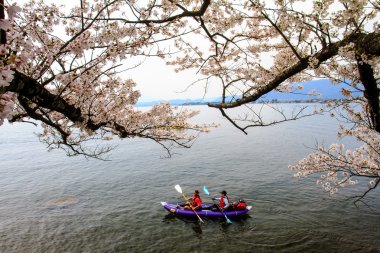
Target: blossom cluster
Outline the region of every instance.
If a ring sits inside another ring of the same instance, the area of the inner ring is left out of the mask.
[[[194,137],[182,129],[205,131],[206,127],[189,124],[187,120],[195,113],[173,108],[165,104],[154,107],[149,111],[140,111],[134,106],[140,95],[134,82],[124,70],[138,66],[142,57],[159,56],[179,71],[195,68],[200,75],[199,83],[220,86],[224,103],[220,107],[230,108],[254,101],[273,90],[284,92],[295,92],[292,83],[298,83],[316,78],[328,78],[334,83],[343,83],[347,85],[342,92],[348,102],[341,106],[356,129],[373,129],[373,120],[368,113],[369,102],[363,95],[363,86],[359,66],[366,64],[371,68],[375,80],[379,78],[380,67],[378,54],[371,54],[359,43],[365,39],[378,36],[378,7],[370,1],[361,0],[293,1],[237,1],[227,0],[205,1],[200,0],[122,1],[78,1],[70,9],[41,1],[31,0],[21,8],[16,5],[7,5],[7,19],[0,22],[0,28],[6,31],[7,43],[0,46],[2,57],[0,65],[0,96],[15,88],[16,77],[21,73],[27,76],[59,101],[55,109],[45,105],[40,96],[31,97],[16,96],[21,100],[13,106],[15,118],[22,120],[23,114],[43,122],[44,130],[40,137],[51,147],[58,147],[63,144],[70,144],[71,148],[100,134],[99,138],[109,140],[111,136],[130,137],[138,136],[153,139],[158,142],[169,139],[183,146]],[[61,107],[79,109],[80,115],[68,112]],[[353,109],[352,103],[358,104],[360,109]],[[310,95],[319,95],[318,91],[313,91]],[[312,156],[318,161],[323,158]],[[341,105],[336,103],[333,108]],[[261,113],[250,111],[257,115]]]
[[[312,174],[321,174],[317,184],[321,185],[325,190],[334,193],[341,187],[358,183],[355,178],[362,177],[368,177],[370,186],[380,179],[380,140],[379,133],[367,127],[358,127],[351,130],[341,126],[339,132],[340,136],[349,136],[354,137],[364,145],[352,151],[349,149],[345,149],[343,144],[332,144],[329,148],[319,147],[317,151],[309,155],[297,164],[288,167],[295,172],[295,176],[300,177]]]
[[[139,3],[119,1],[101,2],[80,1],[71,7],[60,6],[42,1],[31,0],[23,6],[11,5],[6,6],[8,13],[7,19],[1,21],[0,28],[6,31],[7,43],[0,46],[1,59],[0,66],[0,118],[1,122],[12,113],[13,119],[22,120],[29,117],[41,122],[43,129],[39,136],[51,149],[65,146],[69,154],[92,154],[96,157],[107,149],[88,151],[82,144],[92,140],[111,140],[112,136],[149,138],[161,144],[167,141],[182,146],[188,146],[195,137],[194,132],[207,131],[207,125],[196,125],[189,123],[188,119],[194,116],[196,112],[174,108],[167,104],[155,106],[149,110],[138,110],[135,105],[140,96],[134,81],[129,78],[125,70],[137,66],[142,56],[148,57],[163,54],[157,41],[166,40],[165,36],[178,36],[171,31],[163,36],[160,30],[167,26],[159,21],[183,11],[171,1],[163,1],[159,4],[153,2]],[[46,94],[56,97],[57,105],[43,103],[43,96],[30,97],[26,94],[19,95],[20,101],[15,101],[17,90],[20,75],[26,75],[38,90],[44,89]],[[199,8],[200,1],[183,1],[188,10]],[[139,5],[139,16],[136,16],[135,9]],[[158,19],[157,26],[151,25],[154,21]]]
[[[13,93],[7,92],[0,95],[0,126],[4,123],[4,119],[5,119],[12,113],[13,109],[15,96]]]

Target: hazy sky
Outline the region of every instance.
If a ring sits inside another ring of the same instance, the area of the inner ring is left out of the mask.
[[[162,59],[154,58],[148,58],[143,64],[143,65],[133,70],[126,72],[125,75],[132,78],[137,83],[137,87],[142,94],[141,101],[147,101],[161,99],[190,98],[188,99],[197,98],[202,98],[204,94],[204,89],[203,84],[198,84],[189,86],[190,84],[202,76],[197,75],[195,69],[184,71],[176,73],[173,66],[166,65]],[[209,85],[206,98],[220,97],[220,91],[216,85]]]

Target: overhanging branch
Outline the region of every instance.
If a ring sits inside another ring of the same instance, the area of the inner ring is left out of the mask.
[[[370,34],[356,33],[350,35],[338,42],[333,43],[316,54],[303,58],[295,64],[291,66],[273,79],[267,85],[259,87],[253,87],[246,91],[246,93],[252,92],[250,96],[246,96],[229,103],[209,104],[210,107],[220,108],[224,108],[224,109],[237,107],[257,100],[257,99],[273,90],[289,78],[290,78],[306,69],[309,65],[309,59],[314,58],[318,60],[319,64],[324,62],[338,54],[339,48],[346,46],[350,43],[354,43],[356,51],[365,53],[371,55],[380,56],[380,33],[375,32]]]

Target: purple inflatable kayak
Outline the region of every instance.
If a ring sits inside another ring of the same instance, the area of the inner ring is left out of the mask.
[[[177,208],[177,206],[183,204],[181,203],[161,202],[162,206],[168,211],[177,215],[189,217],[196,217],[195,213],[191,210],[185,210]],[[200,217],[217,218],[224,218],[224,214],[219,211],[208,210],[204,210],[204,208],[208,208],[214,205],[212,204],[202,204],[202,206],[203,210],[199,211],[197,211],[197,213]],[[250,210],[252,209],[252,206],[246,206],[248,207],[244,210],[237,210],[227,211],[223,213],[228,217],[236,217],[245,214]]]

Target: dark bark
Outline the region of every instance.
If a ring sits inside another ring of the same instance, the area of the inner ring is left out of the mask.
[[[0,20],[4,20],[5,18],[5,13],[4,0],[0,0]],[[0,31],[0,44],[6,44],[6,31],[2,29]]]
[[[14,92],[20,95],[41,107],[62,113],[64,115],[74,122],[83,122],[84,120],[80,110],[73,105],[69,104],[65,99],[57,95],[55,95],[50,92],[44,87],[37,82],[37,81],[26,75],[17,71],[16,71],[13,79],[10,85],[6,87],[6,91]]]
[[[362,59],[358,54],[357,58],[358,64],[357,64],[360,76],[360,79],[364,87],[364,96],[368,102],[368,113],[370,118],[371,128],[375,130],[380,133],[380,120],[379,109],[380,111],[379,104],[379,89],[377,88],[377,84],[372,67],[368,64],[362,61]]]

